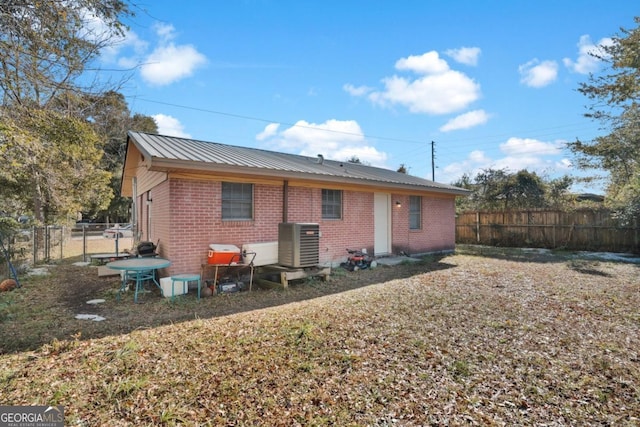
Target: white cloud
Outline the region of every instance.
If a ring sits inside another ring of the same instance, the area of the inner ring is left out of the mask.
[[[431,51],[419,56],[412,55],[406,58],[402,58],[397,61],[394,67],[399,70],[406,70],[421,74],[440,74],[445,73],[450,70],[449,66],[446,61],[440,58],[437,52]]]
[[[504,143],[500,145],[500,150],[508,155],[527,155],[532,154],[540,156],[541,155],[555,155],[560,154],[562,147],[561,142],[555,143],[550,143],[528,138],[523,138],[511,137]]]
[[[271,149],[313,157],[320,153],[327,159],[345,161],[354,156],[358,157],[362,162],[376,166],[385,167],[387,155],[368,144],[358,123],[352,120],[343,121],[331,119],[323,123],[317,124],[301,120],[289,128],[279,131],[277,124],[268,124],[263,131],[256,136],[256,140],[263,141]]]
[[[519,156],[509,156],[500,158],[495,160],[492,167],[498,169],[505,169],[511,172],[516,172],[525,169],[529,170],[531,172],[538,172],[543,170],[553,163],[552,161],[545,161],[538,157],[530,155],[521,155]]]
[[[140,39],[136,33],[128,31],[114,44],[103,50],[101,59],[105,62],[115,62],[122,67],[127,68],[139,67],[142,78],[148,83],[154,85],[166,85],[192,75],[196,69],[207,62],[206,57],[197,50],[194,46],[186,44],[180,45],[172,41],[176,38],[175,29],[172,25],[163,24],[153,26],[158,42],[153,50],[149,53],[149,43]],[[125,56],[121,53],[130,47]],[[98,22],[94,27],[99,28]]]
[[[158,127],[158,133],[163,135],[180,137],[185,138],[191,138],[191,135],[185,132],[183,124],[177,119],[171,116],[163,114],[157,114],[152,116],[154,119]]]
[[[600,46],[609,46],[613,44],[613,40],[610,38],[604,38],[599,41],[597,45],[593,43],[588,35],[581,36],[577,45],[578,47],[578,56],[575,62],[569,58],[564,58],[563,61],[564,65],[572,71],[581,74],[588,74],[597,71],[600,64],[601,60],[593,56],[594,53],[601,56],[607,56]]]
[[[556,62],[548,60],[540,62],[538,59],[534,59],[518,67],[521,75],[521,82],[527,86],[537,88],[546,86],[552,83],[557,79],[558,71],[558,66]]]
[[[565,158],[564,158],[559,161],[560,168],[568,170],[569,169],[573,168],[573,164],[572,163],[569,159]]]
[[[475,110],[463,114],[456,117],[450,120],[438,130],[442,132],[447,132],[455,130],[472,128],[479,125],[484,124],[489,120],[489,115],[483,110]]]
[[[491,160],[489,158],[485,156],[484,152],[483,152],[479,150],[473,150],[468,157],[469,160],[475,163],[484,163]]]
[[[457,49],[449,49],[444,53],[449,56],[459,63],[472,66],[476,66],[481,52],[481,49],[477,47],[464,47]]]
[[[475,81],[459,71],[451,70],[446,61],[440,58],[437,52],[431,51],[419,56],[411,56],[399,59],[395,65],[396,69],[402,71],[410,71],[420,75],[416,78],[403,77],[395,75],[381,79],[385,90],[365,90],[365,87],[356,87],[352,85],[345,85],[344,89],[355,96],[367,96],[372,103],[385,107],[399,105],[407,108],[413,113],[440,114],[446,114],[462,110],[466,108],[480,97],[480,87]]]
[[[262,141],[267,139],[275,135],[276,135],[279,125],[278,123],[272,123],[267,125],[263,131],[256,136],[257,141]]]
[[[148,48],[148,43],[140,38],[135,32],[128,30],[120,37],[113,41],[115,42],[102,49],[101,54],[101,61],[108,63],[116,63],[121,66],[127,68],[132,68],[138,65],[139,61],[137,57],[143,54]],[[121,52],[129,48],[133,50],[133,55],[128,57],[124,56],[119,56]]]
[[[479,98],[479,86],[465,75],[456,71],[450,71],[446,73],[426,76],[412,81],[408,79],[396,76],[390,77],[383,80],[386,88],[384,92],[375,92],[370,95],[370,100],[381,105],[398,104],[405,106],[413,113],[444,114],[455,112],[465,108]]]
[[[107,57],[113,58],[120,64],[124,64],[125,66],[132,67],[138,63],[134,58],[141,56],[148,50],[149,43],[139,38],[139,37],[134,31],[127,31],[119,43],[107,48],[106,53]],[[132,48],[134,56],[129,58],[123,57],[118,58],[119,53],[126,48]]]
[[[177,46],[172,43],[165,45],[159,46],[146,58],[144,63],[141,68],[141,74],[144,80],[155,85],[166,85],[192,75],[195,69],[202,65],[206,62],[206,58],[201,54],[191,45],[181,45]]]
[[[166,43],[175,38],[175,27],[170,24],[156,23],[153,27],[157,36],[160,38],[161,43]]]
[[[466,159],[446,165],[442,170],[443,175],[439,177],[436,177],[438,182],[453,182],[462,177],[462,175],[466,173],[472,178],[486,166],[492,163],[492,159],[486,156],[485,152],[478,150],[470,152]]]
[[[85,8],[82,14],[83,25],[78,31],[78,35],[80,38],[87,39],[98,44],[118,36],[114,34],[109,25],[92,11]]]
[[[373,88],[367,87],[368,86],[363,86],[355,87],[354,85],[350,84],[347,84],[343,85],[343,90],[344,90],[348,93],[353,96],[363,96],[373,91]]]
[[[564,141],[547,142],[526,138],[512,137],[498,147],[503,156],[495,158],[490,157],[483,151],[477,150],[472,152],[464,159],[441,168],[441,176],[437,179],[441,182],[454,182],[465,174],[473,178],[481,171],[487,169],[505,169],[512,173],[524,169],[541,175],[564,174],[572,169],[570,161],[561,157]]]
[[[105,63],[118,63],[121,59],[117,57],[125,48],[132,48],[134,52],[139,53],[144,52],[148,45],[145,41],[141,40],[136,33],[129,29],[125,29],[121,35],[114,32],[105,21],[104,21],[93,12],[89,10],[85,10],[83,16],[83,26],[79,31],[79,37],[87,39],[98,44],[103,45],[100,52],[100,60]]]

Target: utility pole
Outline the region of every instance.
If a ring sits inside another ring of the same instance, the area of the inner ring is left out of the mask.
[[[433,141],[431,141],[431,153],[432,173],[432,181],[436,182],[435,181],[435,142]]]

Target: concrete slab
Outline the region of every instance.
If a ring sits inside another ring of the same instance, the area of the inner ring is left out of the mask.
[[[121,274],[121,272],[117,270],[112,269],[105,266],[98,266],[98,276],[101,277],[116,276]]]

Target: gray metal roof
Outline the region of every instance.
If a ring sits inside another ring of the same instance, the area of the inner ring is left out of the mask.
[[[393,188],[403,188],[462,195],[467,195],[469,191],[454,186],[443,184],[387,169],[342,161],[326,159],[322,161],[317,157],[310,157],[204,141],[130,131],[128,137],[146,157],[151,159],[151,169],[156,162],[165,163],[174,161],[178,164],[192,163],[190,169],[211,170],[213,166],[230,167],[254,171],[267,176],[298,176],[313,180],[325,180],[367,184]]]

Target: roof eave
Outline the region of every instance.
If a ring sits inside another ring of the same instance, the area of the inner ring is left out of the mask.
[[[155,157],[151,158],[149,170],[163,172],[179,171],[200,172],[214,172],[218,174],[236,174],[240,173],[246,176],[264,177],[285,179],[294,179],[329,183],[346,184],[365,187],[375,187],[389,189],[429,192],[462,196],[466,196],[472,192],[458,188],[444,188],[436,186],[416,185],[369,179],[359,177],[337,176],[330,174],[317,174],[306,172],[299,172],[233,165],[205,162],[195,162],[191,160],[185,160],[167,159]]]

